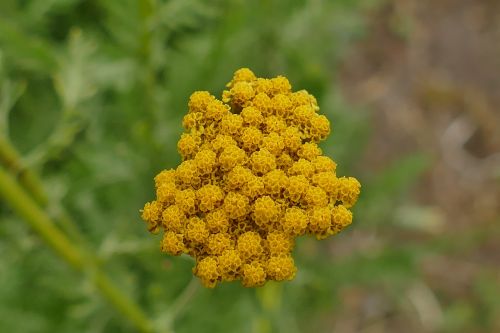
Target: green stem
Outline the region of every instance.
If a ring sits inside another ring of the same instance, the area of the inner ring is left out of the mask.
[[[281,284],[272,281],[267,283],[262,287],[255,290],[257,298],[259,302],[260,306],[260,313],[255,318],[253,325],[253,332],[273,332],[273,320],[275,317],[277,312],[281,307],[283,288]]]
[[[20,155],[10,142],[4,137],[0,136],[0,164],[3,164],[12,174],[16,176],[19,182],[29,193],[33,198],[42,208],[46,208],[50,203],[47,195],[43,187],[42,182],[39,177],[22,163]],[[58,225],[73,239],[79,242],[83,245],[88,246],[78,227],[74,220],[69,216],[63,208],[58,205],[55,208],[50,205],[55,211],[54,218]]]
[[[9,170],[18,177],[19,181],[31,194],[38,203],[44,206],[49,202],[44,191],[40,180],[33,172],[28,169],[24,168],[21,162],[21,159],[17,151],[12,145],[7,138],[0,136],[0,162]]]
[[[91,279],[104,298],[129,320],[140,332],[152,332],[152,326],[149,320],[139,307],[116,287],[104,272],[100,271],[99,267],[91,260],[86,257],[81,250],[72,243],[53,223],[48,216],[33,200],[15,180],[8,174],[4,168],[0,168],[0,194],[16,213],[22,217],[43,239],[55,252],[59,256],[74,269],[79,272],[91,274]]]
[[[192,279],[182,292],[178,295],[176,299],[170,308],[170,318],[174,319],[184,310],[186,306],[189,302],[194,296],[199,289],[200,284],[197,278],[192,278]]]

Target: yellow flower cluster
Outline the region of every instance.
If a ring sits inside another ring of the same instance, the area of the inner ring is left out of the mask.
[[[172,255],[188,254],[197,260],[193,271],[206,287],[213,287],[220,281],[241,280],[244,287],[262,286],[268,280],[292,280],[297,270],[291,255],[296,237],[310,233],[320,239],[336,234],[352,222],[352,214],[349,209],[355,204],[360,192],[360,183],[353,177],[336,177],[336,162],[323,155],[317,143],[330,135],[330,125],[326,116],[318,114],[319,108],[314,97],[303,90],[292,93],[289,81],[281,76],[270,79],[257,78],[248,68],[237,70],[220,100],[205,91],[192,93],[188,105],[190,110],[183,120],[185,131],[178,142],[178,150],[184,160],[177,168],[160,172],[155,178],[156,200],[146,204],[141,212],[150,232],[164,231],[161,249]]]

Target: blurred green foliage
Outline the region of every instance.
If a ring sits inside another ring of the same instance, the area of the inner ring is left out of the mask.
[[[40,175],[49,198],[46,210],[53,218],[65,210],[76,222],[76,226],[59,224],[79,246],[95,252],[101,265],[122,291],[137,301],[159,328],[173,327],[178,332],[292,332],[331,331],[331,313],[343,312],[343,291],[357,288],[380,291],[396,309],[404,302],[401,295],[411,286],[420,281],[417,263],[421,256],[433,250],[448,251],[433,243],[406,242],[397,236],[397,231],[406,229],[395,218],[396,207],[407,200],[406,193],[429,165],[429,157],[422,154],[404,156],[383,170],[373,171],[359,162],[370,134],[370,114],[342,101],[337,82],[338,64],[350,44],[366,33],[362,13],[383,1],[343,0],[290,1],[192,0],[2,0],[0,4],[0,106],[1,136],[9,138],[22,155],[22,164]],[[179,161],[176,145],[189,95],[196,90],[208,90],[218,96],[236,68],[249,67],[260,76],[287,75],[296,89],[306,89],[318,98],[323,111],[332,121],[333,133],[321,147],[338,162],[340,174],[360,176],[363,186],[362,198],[355,210],[355,224],[343,234],[322,242],[302,238],[295,251],[299,269],[298,277],[291,283],[273,284],[258,290],[243,289],[238,283],[222,285],[214,290],[201,289],[192,295],[182,292],[190,282],[192,262],[185,257],[171,258],[159,253],[159,237],[150,237],[139,217],[139,208],[154,197],[152,177],[164,168],[174,167]],[[87,278],[72,271],[5,205],[0,205],[0,332],[134,332],[134,328],[105,302]],[[444,315],[443,332],[456,332],[462,327],[474,327],[476,320],[487,328],[499,306],[498,299],[490,297],[490,290],[499,288],[489,277],[475,287],[487,311],[479,312],[465,301],[451,302]],[[362,251],[364,238],[354,248],[332,253],[332,244],[355,236],[357,230],[378,235],[376,251]]]

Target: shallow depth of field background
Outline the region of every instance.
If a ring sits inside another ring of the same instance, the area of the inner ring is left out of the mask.
[[[57,222],[63,213],[70,216],[75,225],[58,224],[75,245],[98,257],[100,265],[123,293],[134,299],[161,332],[465,332],[500,332],[500,3],[495,0],[335,0],[252,1],[152,0],[1,0],[0,5],[0,140],[9,140],[21,155],[20,165],[39,174],[48,198],[44,210]],[[153,176],[162,169],[175,167],[180,160],[175,147],[189,95],[196,90],[208,90],[218,96],[238,67],[249,67],[259,76],[287,75],[295,89],[306,89],[317,97],[322,111],[330,118],[333,130],[328,140],[322,143],[323,152],[338,161],[338,174],[358,177],[363,185],[352,226],[341,234],[320,242],[308,237],[299,241],[294,252],[299,271],[294,281],[246,290],[238,283],[223,284],[211,291],[192,282],[190,258],[172,257],[159,253],[159,236],[150,236],[139,216],[139,208],[154,197]],[[0,332],[136,332],[128,320],[106,302],[87,276],[70,269],[1,198],[0,205]],[[2,169],[13,173],[3,158]]]

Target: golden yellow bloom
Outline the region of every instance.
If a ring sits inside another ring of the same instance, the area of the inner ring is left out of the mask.
[[[222,170],[226,172],[229,171],[236,166],[244,164],[247,158],[247,156],[243,150],[235,145],[226,146],[220,154],[219,159],[219,165]]]
[[[178,166],[176,171],[177,179],[182,183],[188,188],[193,187],[197,187],[200,183],[199,171],[196,162],[193,160],[186,160]]]
[[[276,160],[277,168],[287,173],[289,168],[290,168],[293,163],[293,160],[291,156],[287,153],[282,153]]]
[[[177,191],[175,198],[175,204],[185,213],[189,215],[194,215],[196,212],[196,195],[194,190],[192,189],[188,189],[184,190],[181,190]]]
[[[256,80],[257,79],[255,75],[250,69],[246,68],[241,68],[234,73],[233,79],[229,84],[228,82],[227,87],[231,87],[237,82],[252,82]]]
[[[219,266],[218,266],[223,278],[227,281],[231,281],[236,279],[240,277],[240,270],[242,263],[240,256],[238,251],[230,249],[224,251],[218,258]]]
[[[181,234],[176,234],[175,232],[169,231],[165,231],[161,246],[162,251],[166,252],[171,255],[175,256],[179,255],[185,251],[185,246],[183,242],[183,235]]]
[[[261,195],[264,193],[264,183],[261,177],[260,177],[253,175],[252,176],[247,183],[243,184],[243,186],[241,190],[241,193],[246,196],[250,199],[252,200]]]
[[[266,272],[267,270],[268,277],[276,281],[289,280],[293,279],[297,270],[294,264],[293,258],[290,256],[278,256],[276,257],[270,257],[267,263]]]
[[[290,99],[294,107],[299,107],[297,106],[305,105],[313,107],[315,109],[319,109],[317,105],[317,102],[314,96],[310,95],[306,90],[299,90],[301,91],[294,92],[290,95]]]
[[[284,94],[289,95],[291,91],[291,85],[286,77],[282,76],[279,76],[275,78],[271,78],[272,88],[271,94]]]
[[[165,170],[161,171],[158,175],[156,175],[154,179],[155,183],[155,188],[159,188],[162,184],[175,184],[175,180],[176,178],[175,174],[175,170],[171,169],[169,170]]]
[[[290,99],[287,95],[281,94],[276,94],[271,100],[273,113],[277,116],[280,117],[285,117],[291,111],[293,107],[292,103]]]
[[[297,127],[291,126],[286,128],[282,135],[286,149],[291,153],[295,153],[301,146],[302,144],[301,133]]]
[[[218,263],[216,259],[212,257],[206,257],[199,260],[193,272],[201,279],[201,281],[206,287],[211,288],[215,287],[216,283],[217,283],[220,276]]]
[[[161,217],[162,212],[161,209],[161,203],[157,201],[147,202],[143,209],[141,217],[147,223],[148,227],[147,227],[150,232],[157,233],[159,230],[159,224]]]
[[[275,156],[280,156],[282,152],[285,147],[283,138],[278,134],[274,132],[273,132],[263,137],[261,145],[263,149],[265,149]]]
[[[233,136],[237,136],[242,128],[243,123],[243,119],[240,115],[229,113],[222,118],[219,125],[220,129],[221,132],[229,134]]]
[[[280,214],[280,210],[278,206],[273,199],[268,196],[263,196],[256,199],[254,205],[253,219],[257,225],[263,229],[267,229],[268,226],[273,227],[273,223],[277,222]]]
[[[263,265],[260,261],[254,261],[244,265],[242,275],[242,282],[243,286],[248,287],[253,287],[262,286],[266,281],[266,274]]]
[[[218,233],[213,233],[208,237],[207,248],[207,252],[212,255],[221,255],[225,250],[230,249],[232,245],[232,241],[231,237],[228,233],[222,232]]]
[[[308,223],[308,218],[304,211],[300,208],[292,207],[287,209],[285,214],[282,220],[282,227],[284,232],[292,236],[297,236],[302,235],[305,231],[307,227]]]
[[[164,204],[168,205],[173,203],[175,199],[175,195],[177,191],[176,185],[175,182],[162,182],[158,187],[156,191],[157,199],[157,200],[163,204]]]
[[[283,133],[288,127],[285,121],[280,117],[273,115],[267,117],[264,121],[264,129],[266,133]]]
[[[228,94],[226,94],[226,100],[222,100],[225,102],[231,101],[232,104],[238,106],[242,107],[247,106],[251,103],[251,101],[255,94],[255,92],[250,82],[241,81],[234,83],[234,84]]]
[[[207,104],[206,111],[205,113],[207,122],[213,122],[220,121],[225,115],[229,114],[230,107],[226,105],[221,101],[213,99],[211,102]]]
[[[224,194],[221,188],[216,185],[208,184],[203,186],[197,190],[196,195],[200,212],[206,212],[211,211],[218,207],[221,203],[224,198]]]
[[[206,214],[204,219],[207,225],[207,226],[211,233],[217,233],[226,232],[229,228],[230,224],[229,219],[227,215],[223,209],[217,209]]]
[[[246,124],[249,125],[254,126],[258,126],[263,123],[264,119],[261,112],[256,108],[252,106],[251,106],[244,108],[241,112],[241,116]]]
[[[332,172],[324,171],[326,172],[318,172],[312,176],[312,183],[318,186],[328,193],[330,195],[334,195],[338,190],[339,181],[336,177],[334,173]]]
[[[226,213],[228,217],[232,219],[236,219],[242,217],[246,215],[248,211],[249,201],[248,197],[238,193],[234,192],[228,192],[225,198],[223,206]]]
[[[177,147],[179,152],[182,156],[189,157],[193,155],[198,150],[199,146],[198,141],[196,135],[183,133],[181,136],[180,140],[178,142]]]
[[[204,221],[198,217],[194,216],[188,220],[185,235],[187,240],[192,242],[197,245],[202,244],[206,241],[209,235],[209,232]]]
[[[336,162],[324,155],[318,143],[330,134],[330,121],[319,110],[316,99],[304,90],[293,92],[289,80],[282,76],[270,79],[258,78],[247,67],[236,71],[219,100],[207,91],[193,92],[188,103],[188,113],[183,117],[182,124],[185,130],[176,144],[183,162],[175,169],[161,171],[154,179],[156,199],[144,205],[141,217],[147,224],[148,230],[154,233],[164,230],[160,250],[174,256],[182,254],[190,255],[197,261],[192,271],[206,287],[215,287],[219,282],[238,280],[246,287],[262,286],[268,280],[292,280],[297,271],[291,254],[297,237],[308,234],[322,240],[341,231],[352,222],[352,213],[349,209],[355,204],[360,193],[360,183],[353,177],[336,177]]]
[[[163,210],[162,219],[163,226],[165,230],[173,231],[175,232],[180,233],[184,230],[186,218],[185,214],[177,205],[172,205]]]
[[[247,127],[243,132],[241,138],[241,144],[243,149],[248,152],[252,152],[256,150],[261,144],[261,143],[263,136],[262,132],[257,128],[255,127]]]
[[[213,170],[216,165],[216,157],[217,157],[216,153],[211,150],[207,149],[205,149],[200,151],[195,155],[194,161],[200,175],[203,175],[210,174]]]
[[[327,207],[321,207],[319,208],[314,208],[309,211],[309,229],[311,233],[322,236],[327,234],[332,224],[331,219],[331,209]]]
[[[211,145],[214,150],[216,153],[220,153],[223,149],[229,146],[233,146],[237,145],[237,142],[230,136],[222,134],[218,134],[215,139],[211,141]]]
[[[276,168],[276,160],[274,155],[270,153],[267,149],[262,148],[258,151],[251,154],[250,159],[250,164],[253,170],[256,175],[262,175]]]
[[[260,92],[253,98],[252,105],[254,107],[258,110],[265,116],[269,116],[270,115],[271,105],[271,100],[269,96],[265,93],[264,92]]]
[[[298,151],[297,154],[300,158],[303,158],[310,161],[314,160],[317,157],[323,153],[316,143],[312,142],[308,142],[308,143],[303,144]]]
[[[326,138],[329,134],[330,132],[330,124],[326,116],[322,115],[314,115],[310,120],[310,125],[309,130],[311,138],[315,140],[322,140]]]
[[[358,180],[352,177],[340,177],[339,180],[339,195],[338,200],[342,201],[344,205],[348,208],[352,207],[355,203],[360,193],[360,188],[361,186]]]
[[[337,205],[339,206],[335,206],[332,210],[332,228],[337,232],[341,230],[350,224],[351,224],[352,220],[352,212],[348,210],[345,206],[341,205]]]
[[[272,197],[277,199],[282,197],[282,191],[287,187],[289,180],[284,171],[279,169],[276,169],[271,171],[262,177],[264,183],[265,189],[265,193],[272,196]]]
[[[253,176],[252,172],[248,168],[238,165],[231,170],[227,175],[225,184],[228,191],[233,190],[240,189],[251,180]]]
[[[214,101],[215,97],[210,94],[209,92],[205,91],[197,91],[191,95],[188,104],[189,112],[192,113],[199,112],[204,113],[206,110],[208,105]]]
[[[315,186],[309,186],[309,187],[306,191],[304,196],[304,200],[305,204],[309,207],[323,207],[327,205],[328,203],[328,197],[326,193],[322,188]]]
[[[310,179],[314,173],[314,167],[311,162],[305,159],[301,158],[299,158],[299,160],[293,163],[288,172],[289,175],[302,175],[306,177],[308,179]]]
[[[287,187],[285,190],[285,197],[292,202],[297,203],[302,197],[308,188],[309,186],[309,182],[307,178],[302,175],[297,176],[293,176],[289,177],[289,182]]]
[[[281,231],[275,230],[268,233],[267,238],[267,244],[270,255],[274,256],[285,255],[290,253],[293,248],[293,238],[289,235]]]
[[[246,232],[239,236],[237,243],[237,249],[239,253],[241,258],[245,260],[252,258],[256,258],[261,255],[263,251],[262,244],[262,240],[258,233],[251,231]]]

